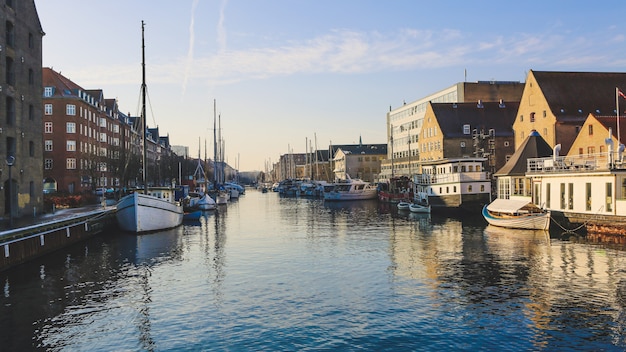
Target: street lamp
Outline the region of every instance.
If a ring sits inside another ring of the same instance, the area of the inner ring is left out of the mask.
[[[13,226],[13,212],[12,205],[13,207],[12,200],[12,166],[14,165],[15,161],[15,157],[10,155],[6,159],[6,164],[7,164],[9,168],[8,193],[9,198],[8,202],[9,208],[9,227],[12,228]]]

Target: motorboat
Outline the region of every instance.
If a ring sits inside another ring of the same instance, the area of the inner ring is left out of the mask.
[[[398,210],[409,210],[411,203],[403,201],[402,201],[397,204],[397,205]]]
[[[492,225],[508,228],[538,230],[548,230],[550,222],[550,211],[541,208],[527,200],[509,199],[496,199],[491,203],[483,207],[482,214],[487,222]]]
[[[362,200],[377,199],[377,190],[376,186],[368,182],[358,179],[353,179],[349,178],[345,180],[337,181],[331,191],[324,193],[324,201],[337,201]]]
[[[417,203],[410,203],[409,208],[410,211],[414,213],[430,213],[431,211],[431,209],[430,205],[425,205]]]

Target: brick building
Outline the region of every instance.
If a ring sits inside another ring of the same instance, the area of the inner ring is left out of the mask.
[[[0,81],[0,156],[2,161],[0,165],[1,188],[0,195],[0,214],[4,217],[21,216],[41,212],[43,205],[42,178],[43,180],[42,159],[42,101],[41,94],[42,38],[44,34],[33,0],[11,1],[6,0],[0,8],[0,22],[5,28],[4,36],[0,36],[0,59],[2,66]],[[8,159],[14,160],[11,167],[7,164]]]

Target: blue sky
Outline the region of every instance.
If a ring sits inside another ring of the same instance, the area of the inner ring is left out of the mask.
[[[280,154],[305,152],[307,139],[323,150],[331,144],[371,143],[386,143],[385,128],[386,114],[389,110],[464,80],[467,71],[467,81],[490,80],[524,81],[528,70],[563,71],[599,71],[622,72],[626,69],[626,4],[622,1],[583,2],[561,1],[522,1],[509,4],[502,1],[240,0],[106,0],[35,0],[45,34],[43,41],[43,64],[61,73],[86,89],[103,89],[107,98],[117,98],[123,111],[138,115],[141,78],[141,20],[145,21],[147,80],[149,100],[148,126],[158,125],[162,134],[169,134],[172,144],[189,146],[192,155],[197,155],[200,140],[202,158],[206,141],[210,159],[213,154],[213,99],[220,115],[227,162],[243,171],[264,170],[266,163],[277,161]]]

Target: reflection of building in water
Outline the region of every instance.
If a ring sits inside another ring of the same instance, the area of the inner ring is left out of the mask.
[[[488,227],[485,232],[489,252],[497,258],[497,262],[508,264],[500,268],[501,275],[518,273],[514,280],[526,279],[528,292],[519,292],[529,297],[525,305],[527,317],[538,331],[552,329],[566,322],[573,324],[594,324],[589,322],[589,318],[622,321],[625,313],[623,296],[626,279],[626,258],[621,251],[589,244],[550,240],[547,233],[540,231],[517,231]],[[568,317],[561,316],[561,312],[567,310]],[[579,312],[579,316],[572,316],[572,312]],[[607,311],[607,304],[614,309]]]

